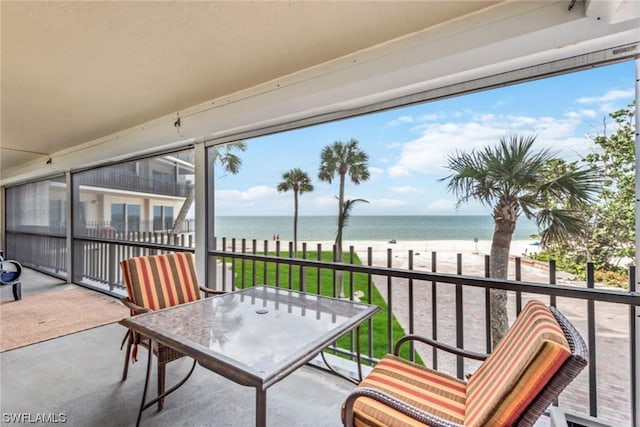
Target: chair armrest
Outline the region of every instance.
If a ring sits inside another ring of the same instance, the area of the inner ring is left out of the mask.
[[[226,292],[227,291],[223,291],[215,290],[201,286],[199,286],[199,289],[203,292],[208,295],[216,295],[225,294]]]
[[[417,341],[453,354],[476,360],[484,361],[488,356],[487,354],[474,352],[462,349],[445,344],[426,337],[412,334],[403,337],[398,340],[394,348],[394,355],[398,356],[399,354],[401,345],[410,341]]]
[[[386,393],[376,389],[367,387],[359,387],[354,390],[347,398],[344,404],[344,426],[349,427],[354,427],[354,405],[357,399],[361,397],[366,397],[375,400],[416,420],[425,425],[436,427],[462,427],[461,425],[432,415],[406,403]]]
[[[153,311],[153,310],[140,306],[132,302],[128,297],[123,297],[125,298],[121,298],[121,302],[127,307],[130,309],[133,315],[136,315]]]

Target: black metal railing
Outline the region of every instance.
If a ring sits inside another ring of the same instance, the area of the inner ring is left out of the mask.
[[[489,293],[491,289],[507,289],[509,315],[511,322],[529,299],[539,299],[556,306],[573,322],[588,343],[590,354],[589,366],[560,397],[558,405],[614,425],[636,425],[638,402],[636,383],[638,352],[637,327],[640,298],[631,279],[627,290],[597,286],[591,265],[586,282],[562,281],[553,261],[546,266],[544,282],[528,279],[521,257],[510,262],[512,280],[489,279],[489,256],[482,257],[482,268],[471,273],[462,254],[457,254],[454,265],[443,263],[435,252],[421,254],[412,250],[401,255],[408,261],[400,267],[394,265],[400,252],[389,249],[380,254],[370,247],[355,249],[352,245],[344,255],[344,262],[337,262],[333,246],[301,244],[297,258],[292,257],[293,246],[291,242],[224,239],[216,239],[208,252],[208,287],[229,290],[262,284],[338,296],[342,276],[345,297],[386,306],[384,310],[361,329],[362,357],[365,363],[374,364],[384,352],[390,352],[395,342],[403,332],[424,335],[474,351],[487,352],[490,348]],[[73,241],[73,282],[119,296],[125,294],[118,262],[127,257],[194,250],[193,241],[182,238],[166,239],[162,237],[133,240],[123,235],[75,237]],[[460,377],[475,370],[477,364],[416,344],[407,355],[427,365]],[[22,242],[23,247],[36,247],[42,260],[48,256],[64,260],[65,248],[36,240]],[[356,352],[354,334],[332,345],[327,351],[355,361]],[[630,277],[635,277],[635,269],[631,268]]]
[[[636,383],[638,342],[636,336],[640,295],[635,290],[633,280],[629,280],[629,290],[597,286],[594,279],[593,265],[589,264],[586,283],[559,283],[554,261],[547,265],[548,283],[522,281],[523,267],[521,257],[512,261],[513,280],[489,279],[489,256],[484,256],[484,277],[463,275],[464,265],[462,254],[457,254],[454,272],[439,272],[437,253],[430,253],[431,269],[414,270],[416,255],[412,250],[407,254],[408,268],[393,267],[394,253],[388,248],[384,265],[376,265],[371,248],[366,248],[366,255],[359,265],[352,264],[357,255],[353,246],[345,256],[346,263],[320,260],[323,249],[320,244],[311,252],[304,243],[296,258],[291,258],[292,244],[284,252],[279,242],[261,242],[230,239],[222,239],[216,249],[209,251],[210,264],[216,264],[216,286],[228,290],[263,284],[256,281],[265,276],[267,285],[308,291],[310,278],[320,283],[321,271],[330,271],[333,278],[329,290],[337,297],[339,271],[344,276],[346,297],[352,299],[358,297],[354,278],[364,280],[365,297],[361,301],[371,303],[374,287],[386,301],[385,315],[387,326],[384,335],[377,335],[370,323],[363,341],[368,343],[362,359],[374,364],[379,356],[374,353],[373,344],[383,340],[389,352],[398,336],[394,336],[393,322],[398,319],[406,332],[426,335],[473,351],[488,352],[490,348],[489,292],[492,288],[508,290],[510,319],[514,319],[527,300],[538,299],[558,307],[572,320],[589,345],[589,366],[560,397],[560,406],[614,425],[636,425],[638,394]],[[414,355],[428,365],[461,378],[475,369],[478,363],[447,356],[436,350],[416,346]],[[333,346],[332,352],[355,359],[354,348]],[[635,268],[631,267],[629,277],[635,277]],[[326,292],[315,288],[314,292]]]
[[[122,296],[126,294],[119,262],[130,257],[156,255],[180,251],[185,252],[194,252],[193,241],[191,236],[177,235],[169,237],[164,234],[150,234],[147,239],[137,241],[113,240],[116,238],[90,238],[78,237],[74,238],[73,255],[73,282],[116,296]]]
[[[13,259],[20,261],[23,266],[63,279],[67,279],[67,265],[66,261],[67,247],[66,230],[62,227],[29,226],[31,227],[22,227],[18,230],[6,230],[6,244],[5,253]]]
[[[143,239],[157,238],[149,236],[169,236],[175,224],[173,220],[159,221],[128,221],[130,222],[108,220],[110,221],[88,221],[76,227],[75,232],[76,236],[89,237],[105,237],[136,241]],[[195,229],[195,219],[186,219],[181,224],[179,233],[194,233]]]

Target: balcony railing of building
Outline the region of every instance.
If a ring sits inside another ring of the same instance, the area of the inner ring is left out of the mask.
[[[384,352],[388,352],[403,332],[421,334],[474,351],[486,352],[490,350],[489,292],[494,288],[508,291],[508,309],[511,322],[527,300],[538,299],[557,306],[572,320],[587,342],[590,353],[589,366],[560,397],[559,406],[615,426],[637,425],[639,401],[636,380],[638,373],[638,332],[640,296],[636,291],[634,281],[630,280],[628,290],[596,287],[593,266],[589,265],[586,283],[579,285],[556,284],[558,276],[553,261],[548,264],[548,284],[522,281],[522,261],[516,257],[511,266],[515,280],[488,279],[489,256],[484,257],[485,277],[464,275],[465,264],[462,255],[458,253],[455,273],[439,271],[438,253],[420,254],[421,262],[430,262],[430,269],[414,269],[419,254],[408,251],[409,267],[397,268],[393,264],[395,254],[390,248],[383,265],[375,265],[372,248],[357,254],[352,246],[345,255],[345,262],[337,263],[332,260],[333,249],[317,245],[311,250],[303,243],[297,258],[291,257],[292,242],[283,249],[280,242],[219,239],[208,253],[208,286],[229,290],[260,284],[338,296],[340,276],[344,278],[344,294],[349,298],[382,305],[385,309],[359,331],[364,363],[374,364]],[[73,282],[116,295],[124,295],[124,290],[118,262],[127,257],[181,251],[194,251],[189,241],[128,241],[114,237],[74,237]],[[475,363],[416,345],[408,355],[432,367],[462,377],[475,369]],[[356,360],[355,340],[353,335],[334,344],[327,351],[349,360]],[[632,266],[629,277],[634,277],[636,269]],[[57,252],[62,248],[50,247],[49,251]]]
[[[143,177],[137,174],[114,171],[107,168],[105,169],[98,169],[82,173],[75,178],[78,184],[94,187],[130,191],[168,196],[181,197],[187,197],[189,190],[189,185],[181,183],[161,181]]]
[[[89,237],[104,237],[115,238],[119,240],[142,241],[150,241],[167,243],[177,236],[191,236],[192,239],[195,228],[195,219],[186,219],[182,223],[178,233],[172,233],[175,224],[171,218],[163,220],[155,220],[145,221],[139,220],[131,221],[88,221],[82,226],[76,228],[76,234]]]

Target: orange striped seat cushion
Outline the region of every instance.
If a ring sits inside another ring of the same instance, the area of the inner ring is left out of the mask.
[[[553,315],[545,305],[537,301],[533,301],[527,304],[506,335],[493,352],[470,378],[467,385],[467,405],[464,426],[505,426],[512,425],[570,355],[570,349],[565,337]]]
[[[466,385],[463,381],[388,354],[384,357],[358,387],[371,387],[387,393],[411,405],[444,419],[462,424],[465,416]],[[382,426],[405,427],[422,425],[411,418],[372,399],[365,397],[357,398],[354,408],[354,422],[356,426]]]
[[[120,262],[129,298],[135,304],[154,310],[168,307],[200,299],[199,287],[192,253],[183,252],[163,255],[138,257],[126,259]]]

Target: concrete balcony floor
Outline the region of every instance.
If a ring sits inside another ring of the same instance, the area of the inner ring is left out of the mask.
[[[126,329],[117,324],[111,324],[0,353],[0,409],[3,419],[0,424],[4,425],[12,414],[29,414],[32,418],[40,414],[46,416],[63,414],[68,426],[131,426],[135,424],[143,388],[147,351],[141,348],[138,362],[130,366],[128,380],[121,381],[124,353],[118,349]],[[255,389],[238,385],[197,365],[193,374],[186,384],[165,399],[164,410],[158,411],[154,405],[143,413],[141,426],[213,426],[220,427],[253,426],[255,419]],[[267,393],[267,422],[269,426],[290,426],[341,427],[340,410],[342,402],[354,387],[350,382],[323,370],[310,366],[305,366],[273,386]],[[25,268],[23,295],[49,291],[61,286],[70,286]],[[187,358],[169,364],[167,370],[167,388],[181,379],[191,367],[191,361]],[[150,396],[155,392],[155,371],[151,371]],[[11,298],[10,288],[2,287],[2,300]],[[536,426],[549,426],[548,419],[542,419]]]
[[[125,329],[117,323],[1,353],[1,412],[17,414],[65,414],[69,426],[134,426],[143,388],[146,363],[146,350],[141,349],[138,362],[130,366],[128,380],[121,381],[124,353],[118,349]],[[254,424],[255,410],[255,389],[238,385],[201,367],[197,366],[192,376],[185,385],[166,398],[164,409],[158,412],[155,406],[144,411],[141,425],[154,426],[250,426]],[[354,386],[349,382],[316,368],[305,366],[267,390],[268,426],[340,426],[340,404]],[[186,358],[167,365],[167,386],[176,383],[188,372],[192,362]],[[150,385],[150,395],[155,389],[155,377]]]
[[[3,418],[0,424],[5,425],[10,414],[30,414],[35,417],[39,414],[64,414],[67,425],[80,427],[103,426],[130,426],[135,424],[144,385],[147,352],[142,347],[139,352],[139,361],[130,366],[127,381],[121,381],[124,353],[119,347],[126,329],[118,324],[112,324],[0,353],[0,410]],[[253,426],[255,421],[255,389],[236,384],[198,365],[191,378],[179,389],[165,399],[164,409],[159,412],[155,406],[144,411],[141,426]],[[267,420],[269,426],[341,426],[340,405],[355,385],[339,377],[314,367],[305,366],[270,388],[267,393]],[[37,293],[50,291],[66,285],[55,279],[26,268],[23,274],[23,297]],[[192,362],[187,358],[170,363],[167,368],[167,388],[179,381],[189,370]],[[12,299],[10,287],[2,287],[2,300]],[[148,393],[153,396],[156,386],[154,369]]]

